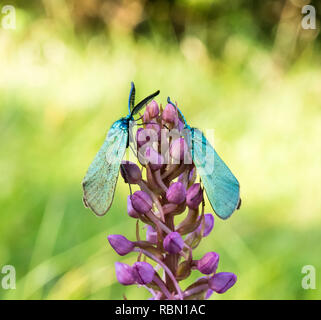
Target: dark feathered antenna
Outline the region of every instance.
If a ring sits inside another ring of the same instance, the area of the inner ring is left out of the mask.
[[[135,86],[133,82],[131,82],[131,89],[130,91],[128,103],[128,108],[130,114],[134,108],[135,104]]]
[[[137,104],[131,112],[131,116],[132,116],[138,113],[144,106],[146,104],[152,99],[160,93],[160,91],[159,90],[145,98]]]

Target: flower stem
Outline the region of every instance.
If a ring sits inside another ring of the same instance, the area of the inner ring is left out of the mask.
[[[181,300],[183,300],[183,294],[181,290],[175,277],[171,271],[167,266],[166,264],[165,264],[155,256],[149,252],[143,249],[134,248],[133,251],[136,252],[141,252],[162,266],[162,267],[166,272],[171,279],[172,280],[177,292],[178,298]]]
[[[171,294],[168,290],[164,282],[157,276],[155,276],[153,280],[158,286],[164,294],[168,299],[172,299],[172,295]]]
[[[166,193],[168,189],[166,185],[164,183],[161,176],[160,170],[157,170],[154,174],[157,184],[163,189],[165,193]]]
[[[208,284],[203,284],[199,286],[198,286],[184,292],[183,294],[184,298],[185,298],[192,295],[196,294],[209,289],[209,288]],[[175,298],[178,296],[176,295],[173,297]]]

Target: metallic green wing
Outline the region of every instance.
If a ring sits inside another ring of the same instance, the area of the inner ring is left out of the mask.
[[[101,216],[105,214],[109,209],[112,203],[117,182],[121,161],[124,155],[126,148],[128,136],[128,122],[126,123],[122,118],[112,125],[102,146],[95,157],[88,170],[82,183],[84,195],[83,198],[85,206],[90,208],[96,215]]]
[[[193,161],[196,166],[206,191],[207,196],[215,212],[220,218],[225,219],[229,218],[232,213],[237,209],[240,203],[240,190],[239,183],[230,170],[219,156],[200,130],[193,128],[187,128],[187,142],[192,155]]]

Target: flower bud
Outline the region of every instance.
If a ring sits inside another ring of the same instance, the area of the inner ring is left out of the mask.
[[[176,108],[171,104],[167,104],[164,110],[163,109],[162,117],[163,121],[164,121],[168,123],[176,124],[178,121],[178,116]]]
[[[159,113],[159,108],[157,102],[154,100],[153,100],[146,106],[146,110],[145,112],[147,111],[149,115],[150,120],[151,119],[157,117]]]
[[[134,279],[132,267],[126,264],[118,262],[116,262],[115,265],[116,275],[118,282],[124,285],[130,285],[135,283],[135,279]]]
[[[199,226],[196,231],[196,232],[201,233],[203,227],[203,237],[207,237],[210,233],[212,230],[214,226],[214,217],[213,215],[209,213],[204,215],[204,222],[202,220]],[[203,224],[203,222],[204,223],[204,227]]]
[[[150,136],[147,131],[143,128],[139,128],[136,133],[136,137],[137,147],[138,148],[142,147],[143,145],[150,141]]]
[[[182,161],[188,154],[188,147],[184,139],[182,138],[178,138],[173,141],[170,146],[170,155],[176,160]]]
[[[133,250],[135,245],[134,244],[134,243],[130,241],[125,237],[121,235],[109,235],[108,238],[108,240],[113,249],[120,255],[122,256],[127,254]]]
[[[177,181],[183,183],[185,182],[186,178],[186,173],[184,172],[180,174]]]
[[[190,171],[188,179],[189,181],[189,183],[194,183],[195,179],[196,179],[196,175],[194,176],[195,171],[195,167],[192,167],[194,168]],[[193,182],[191,181],[194,180]]]
[[[220,294],[224,293],[225,292],[234,285],[237,280],[237,276],[233,273],[226,272],[222,272],[220,273],[214,274],[214,276],[209,279],[209,287],[214,291]]]
[[[143,115],[143,122],[146,123],[147,123],[151,120],[149,112],[146,110],[145,111]]]
[[[195,183],[197,184],[193,184],[187,191],[186,200],[186,202],[189,208],[193,209],[197,209],[203,199],[203,189],[202,191],[201,186],[199,183]]]
[[[214,252],[208,252],[199,260],[197,262],[197,269],[202,273],[207,275],[215,272],[218,266],[219,258],[219,254],[218,254]]]
[[[184,129],[185,125],[183,121],[179,118],[178,117],[178,122],[177,127],[180,133],[183,129]]]
[[[186,197],[186,190],[184,186],[181,182],[176,182],[171,184],[166,193],[166,197],[169,202],[175,204],[181,204],[185,201]]]
[[[148,161],[151,169],[154,171],[160,170],[163,164],[164,164],[164,160],[163,156],[156,151],[151,147],[147,147],[145,151],[145,157]]]
[[[146,241],[150,242],[152,244],[157,244],[157,234],[156,230],[151,226],[149,225],[147,226],[146,237]]]
[[[139,218],[139,213],[134,209],[132,205],[131,197],[132,196],[128,195],[127,200],[127,211],[129,216],[133,218]]]
[[[135,262],[133,266],[133,274],[135,279],[138,284],[144,285],[150,283],[153,279],[155,274],[155,270],[153,268],[149,263],[145,262]]]
[[[190,186],[195,182],[196,176],[194,179],[193,174],[193,170],[195,169],[190,170],[192,171],[185,171],[179,175],[178,179],[177,181],[181,182],[186,186]],[[188,152],[188,157],[190,157],[190,155]],[[184,162],[186,159],[185,157]],[[192,176],[191,174],[192,172]],[[192,180],[193,178],[193,182]]]
[[[159,141],[161,137],[161,127],[158,123],[154,122],[151,122],[146,125],[146,130],[149,135],[151,135],[152,131],[153,132],[152,137],[153,135],[153,139],[156,135]]]
[[[170,232],[165,238],[163,242],[163,246],[166,251],[172,254],[176,254],[180,252],[183,248],[184,246],[184,242],[181,236],[178,232]]]
[[[121,164],[120,168],[121,174],[125,182],[131,184],[136,184],[143,179],[142,178],[141,172],[139,168],[135,163],[128,161],[122,161]]]
[[[149,212],[152,208],[153,204],[153,202],[151,198],[146,192],[142,191],[136,191],[131,197],[131,202],[133,207],[137,212],[142,213],[144,214]]]

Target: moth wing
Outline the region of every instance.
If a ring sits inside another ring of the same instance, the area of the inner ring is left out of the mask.
[[[192,128],[188,140],[194,164],[195,164],[204,186],[208,198],[214,211],[220,218],[225,219],[229,218],[232,213],[238,208],[240,201],[240,187],[238,181],[230,170],[220,157],[200,130]]]
[[[88,170],[82,183],[84,195],[83,198],[85,206],[90,208],[96,215],[101,216],[106,214],[112,203],[117,182],[121,161],[125,153],[128,136],[128,130],[119,127],[119,120],[112,125],[102,146],[96,155]]]

